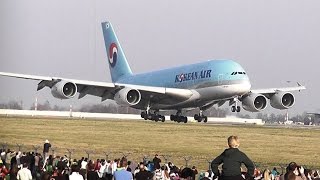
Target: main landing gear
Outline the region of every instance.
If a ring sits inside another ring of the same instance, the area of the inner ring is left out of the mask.
[[[195,120],[199,122],[200,122],[204,121],[202,122],[207,123],[207,116],[204,116],[202,111],[201,109],[199,114],[195,114],[194,117]]]
[[[170,120],[173,121],[180,123],[181,122],[187,123],[188,120],[186,116],[182,116],[181,114],[181,110],[178,110],[176,114],[177,115],[170,115]]]
[[[141,111],[141,118],[145,119],[146,120],[151,120],[156,122],[161,121],[161,122],[165,122],[165,116],[159,114],[159,111],[154,111],[154,113],[150,113],[150,112],[148,113],[147,111],[143,111],[142,113]]]

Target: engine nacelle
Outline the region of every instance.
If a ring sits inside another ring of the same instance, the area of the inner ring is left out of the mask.
[[[140,102],[141,98],[141,95],[139,91],[135,89],[128,88],[124,88],[120,90],[115,94],[114,99],[119,105],[132,106],[136,105]]]
[[[258,112],[265,109],[267,105],[267,99],[264,95],[260,94],[250,94],[242,99],[242,105],[245,110],[252,112]]]
[[[280,109],[287,109],[293,106],[295,102],[295,98],[294,98],[293,94],[292,94],[288,92],[281,92],[274,94],[270,99],[270,104],[273,108]]]
[[[51,88],[51,92],[54,97],[60,99],[67,99],[72,98],[76,95],[77,91],[77,85],[71,82],[61,81],[57,83]]]

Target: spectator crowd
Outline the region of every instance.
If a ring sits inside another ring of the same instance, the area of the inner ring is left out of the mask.
[[[219,156],[212,160],[211,167],[208,171],[199,173],[196,167],[178,167],[171,162],[163,163],[157,153],[152,160],[148,161],[145,159],[138,163],[133,162],[124,157],[112,160],[108,159],[96,159],[94,160],[83,157],[80,159],[70,159],[67,155],[57,156],[48,153],[51,146],[48,140],[44,142],[43,153],[27,152],[15,152],[8,149],[0,149],[0,180],[91,180],[185,180],[195,180],[196,178],[200,180],[226,180],[230,179],[234,180],[241,179],[270,180],[320,180],[320,175],[318,171],[305,168],[294,162],[289,163],[285,172],[281,175],[275,167],[272,170],[266,169],[262,171],[256,168],[248,157],[238,149],[239,144],[235,135],[228,138],[229,147]],[[242,169],[241,163],[245,165],[247,169]],[[220,164],[223,164],[221,169]]]

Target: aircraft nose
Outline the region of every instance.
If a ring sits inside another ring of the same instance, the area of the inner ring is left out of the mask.
[[[245,80],[242,84],[242,93],[244,94],[249,92],[251,88],[251,84],[249,80]]]

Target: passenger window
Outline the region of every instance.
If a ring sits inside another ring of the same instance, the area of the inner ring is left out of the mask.
[[[234,72],[232,72],[231,75],[234,75]]]
[[[236,72],[233,74],[236,75],[238,73]]]
[[[238,72],[240,74],[244,74],[242,72]]]

